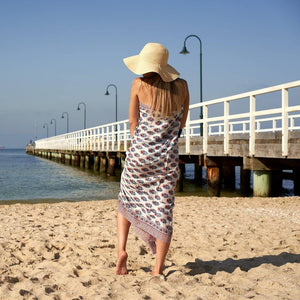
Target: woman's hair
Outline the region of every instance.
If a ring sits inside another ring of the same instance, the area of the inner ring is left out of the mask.
[[[141,78],[142,82],[141,87],[149,90],[151,99],[151,110],[157,118],[158,114],[162,117],[170,116],[171,114],[175,112],[179,113],[183,104],[182,99],[185,93],[185,88],[184,81],[180,79],[175,80],[171,82],[164,82],[158,74],[154,73],[155,74],[148,77]]]

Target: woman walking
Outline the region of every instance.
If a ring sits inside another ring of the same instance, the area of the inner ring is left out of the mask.
[[[156,263],[151,273],[153,275],[162,274],[164,262],[170,245],[173,229],[172,225],[174,201],[174,192],[178,176],[178,165],[179,161],[178,148],[178,137],[186,121],[189,104],[189,95],[187,83],[183,79],[179,79],[179,73],[168,64],[168,50],[159,43],[147,43],[139,54],[124,59],[125,64],[133,73],[144,76],[135,79],[132,84],[129,108],[129,126],[132,139],[130,147],[127,152],[125,163],[121,178],[120,191],[118,199],[117,229],[118,243],[118,257],[116,269],[116,274],[124,275],[128,273],[126,264],[128,255],[126,251],[126,246],[129,229],[132,224],[137,234],[146,242],[152,253],[156,255]]]

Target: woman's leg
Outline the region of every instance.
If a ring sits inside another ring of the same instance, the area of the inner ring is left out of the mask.
[[[163,274],[163,269],[165,258],[167,254],[170,244],[156,239],[156,263],[154,268],[152,272],[151,271],[151,275],[155,276],[156,275]]]
[[[116,274],[119,275],[125,275],[128,273],[126,264],[128,255],[127,254],[126,250],[126,246],[129,230],[131,224],[123,215],[118,212],[117,215],[117,228],[118,248],[118,258],[116,266]]]

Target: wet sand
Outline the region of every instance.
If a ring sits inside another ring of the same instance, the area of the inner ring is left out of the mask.
[[[155,258],[131,229],[127,249],[129,256],[128,262],[129,274],[125,276],[115,276],[116,250],[116,200],[99,201],[0,205],[0,299],[168,299],[300,299],[300,197],[260,198],[231,198],[177,197],[174,213],[174,233],[164,272],[166,278],[152,277],[150,274]]]

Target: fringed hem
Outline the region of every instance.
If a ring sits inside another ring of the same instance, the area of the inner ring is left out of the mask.
[[[157,253],[156,252],[156,239],[160,240],[166,243],[170,243],[171,242],[172,234],[168,235],[169,234],[162,233],[155,229],[149,225],[134,218],[123,206],[119,200],[118,205],[118,210],[134,227],[135,232],[140,236],[140,237],[148,246],[153,254]]]

